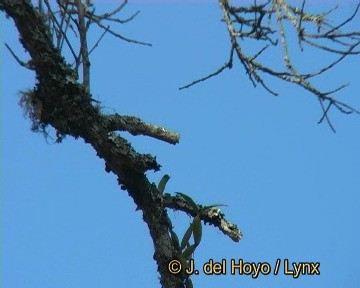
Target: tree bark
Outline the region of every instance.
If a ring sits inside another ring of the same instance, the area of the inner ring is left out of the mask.
[[[147,170],[159,170],[160,166],[151,155],[137,153],[125,139],[119,136],[114,137],[114,133],[109,133],[107,118],[100,113],[99,109],[91,104],[91,96],[84,85],[78,83],[74,72],[55,48],[47,32],[47,28],[42,18],[32,6],[31,1],[23,0],[0,0],[0,9],[13,19],[20,35],[20,41],[25,49],[29,52],[36,75],[37,82],[31,94],[32,99],[37,101],[39,109],[38,120],[43,125],[50,125],[55,128],[58,134],[63,136],[70,135],[76,138],[82,138],[94,148],[98,157],[105,160],[105,170],[116,174],[122,189],[126,189],[143,215],[143,220],[147,223],[155,249],[154,258],[157,262],[161,286],[171,288],[184,287],[184,277],[172,275],[168,271],[168,262],[181,252],[172,243],[170,233],[172,226],[167,214],[162,196],[157,189],[155,185],[150,183],[145,174]],[[124,232],[132,227],[123,227]]]

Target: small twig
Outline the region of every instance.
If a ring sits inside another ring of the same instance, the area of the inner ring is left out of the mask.
[[[127,5],[128,1],[126,0],[122,0],[122,4],[117,8],[112,11],[113,12],[103,14],[98,17],[102,18],[107,18],[112,16],[118,13],[119,12]]]
[[[109,17],[105,18],[105,20],[110,21],[117,22],[121,24],[124,24],[129,22],[133,20],[140,12],[140,10],[139,10],[134,13],[134,14],[127,18],[123,20],[116,18],[111,18]]]
[[[102,39],[108,31],[108,29],[106,29],[99,38],[92,48],[90,49],[89,54],[89,55],[93,52],[95,48],[97,48]],[[109,27],[110,26],[106,27],[109,28]]]
[[[114,36],[127,42],[141,45],[150,46],[151,48],[152,44],[150,43],[144,42],[132,39],[125,37],[118,33],[111,30],[106,26],[99,21],[97,20],[96,20],[92,23],[95,23],[101,28],[108,31],[108,32]]]
[[[89,18],[95,18],[100,21],[104,20],[108,21],[115,22],[122,24],[128,23],[129,22],[133,20],[140,12],[140,10],[139,10],[129,17],[127,19],[123,20],[116,18],[108,17],[110,16],[106,14],[100,15],[96,15],[87,13],[86,16]]]
[[[301,8],[299,24],[297,28],[298,34],[298,43],[301,50],[302,51],[303,51],[303,47],[302,43],[303,37],[303,33],[304,29],[302,27],[303,18],[305,5],[306,0],[303,0],[302,2],[302,6]]]
[[[198,83],[206,80],[219,74],[224,70],[227,68],[230,69],[232,68],[233,57],[233,53],[234,49],[232,48],[230,53],[230,57],[228,61],[229,62],[227,62],[217,70],[214,72],[204,77],[194,81],[189,84],[186,85],[179,88],[179,90],[186,89]]]
[[[14,58],[21,66],[26,68],[30,70],[35,70],[32,64],[30,63],[32,62],[25,62],[21,60],[20,59],[14,52],[6,42],[5,45],[6,47]]]
[[[90,65],[89,52],[87,44],[87,34],[85,22],[85,7],[81,0],[76,0],[77,9],[78,15],[79,30],[80,40],[80,50],[81,50],[83,74],[82,73],[83,79],[83,83],[89,93],[90,91]]]
[[[76,54],[70,42],[67,37],[66,33],[61,29],[60,24],[57,20],[54,13],[52,11],[49,3],[48,0],[44,0],[45,3],[50,13],[52,19],[58,28],[59,30],[63,35],[63,37],[67,44],[75,60],[76,58]]]
[[[332,104],[332,102],[331,101],[326,109],[325,110],[324,104],[323,104],[321,99],[319,98],[318,97],[322,110],[323,110],[323,114],[321,118],[318,122],[319,125],[325,118],[326,120],[326,121],[333,132],[336,133],[336,131],[330,120],[328,116],[328,112]]]
[[[334,32],[339,30],[339,29],[347,24],[352,21],[357,14],[359,10],[360,6],[360,1],[355,9],[354,13],[348,18],[340,24],[336,26],[332,29],[327,32],[326,34],[329,35]]]

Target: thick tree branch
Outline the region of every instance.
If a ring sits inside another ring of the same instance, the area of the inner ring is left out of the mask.
[[[179,143],[180,136],[178,133],[164,129],[165,128],[151,124],[143,122],[140,118],[132,116],[122,116],[116,113],[117,114],[106,116],[107,124],[105,128],[109,131],[126,131],[135,136],[140,135],[148,136],[167,142],[171,144],[175,144]]]
[[[20,34],[20,40],[25,49],[29,52],[35,68],[37,80],[36,87],[29,96],[38,102],[39,111],[38,116],[43,124],[53,126],[60,134],[72,136],[76,138],[82,138],[94,148],[100,158],[104,159],[107,172],[113,172],[117,177],[122,189],[126,189],[138,207],[143,213],[143,219],[147,223],[153,242],[155,250],[154,258],[157,262],[160,275],[160,282],[163,287],[182,287],[185,279],[181,276],[176,276],[169,273],[167,268],[168,262],[180,253],[174,246],[171,240],[170,233],[172,227],[160,194],[155,186],[150,183],[144,173],[148,170],[159,170],[160,166],[152,156],[137,153],[125,139],[119,136],[115,138],[107,129],[107,118],[101,115],[98,108],[92,106],[90,96],[84,86],[76,82],[76,73],[69,67],[56,49],[55,49],[44,25],[43,20],[27,0],[19,1],[7,0],[0,0],[0,9],[5,12],[13,19]]]

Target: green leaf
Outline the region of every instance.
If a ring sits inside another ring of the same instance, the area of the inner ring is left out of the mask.
[[[193,286],[192,282],[190,278],[187,278],[185,282],[185,287],[188,288],[193,288]]]
[[[202,207],[205,209],[209,209],[219,207],[226,207],[229,205],[223,204],[213,204],[211,205]]]
[[[187,261],[183,255],[184,254],[179,254],[177,258],[178,258],[179,262],[180,261],[183,268],[182,270],[181,268],[181,272],[184,277],[185,275],[185,268],[188,268],[188,264]]]
[[[189,259],[192,257],[190,257],[194,252],[196,248],[196,246],[194,245],[190,245],[190,246],[186,248],[184,252],[182,253],[185,259]]]
[[[185,233],[182,239],[180,249],[183,250],[187,245],[188,244],[191,237],[193,231],[193,227],[191,223],[189,226],[189,227]]]
[[[201,220],[199,216],[196,216],[194,219],[192,224],[193,228],[194,245],[197,246],[199,245],[202,237],[202,227]]]
[[[192,198],[187,195],[180,192],[175,192],[175,194],[180,195],[187,203],[189,205],[194,209],[197,214],[199,209],[197,205]]]
[[[180,245],[179,240],[177,234],[173,231],[171,231],[171,236],[172,242],[175,247],[175,248],[180,250]]]
[[[171,177],[167,174],[165,174],[161,179],[158,185],[158,189],[161,195],[162,193],[163,195],[163,193],[165,189],[166,184],[170,178]]]

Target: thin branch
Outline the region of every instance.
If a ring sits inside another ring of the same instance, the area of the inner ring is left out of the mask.
[[[89,55],[96,49],[105,35],[108,31],[109,26],[108,26],[101,35],[97,41],[90,50],[89,53]]]
[[[229,69],[231,69],[233,64],[232,65],[233,59],[233,54],[234,48],[232,48],[230,53],[230,57],[228,61],[229,62],[227,62],[217,70],[214,72],[204,77],[194,81],[190,83],[179,88],[179,90],[186,89],[196,84],[206,80],[219,74],[224,70],[228,68]]]
[[[325,110],[324,104],[320,98],[318,98],[321,108],[323,112],[323,114],[321,118],[318,122],[318,124],[322,123],[323,120],[326,119],[326,121],[333,132],[336,133],[336,131],[330,120],[328,116],[328,113],[331,107],[332,103],[331,101],[326,109]]]
[[[77,6],[78,18],[79,27],[80,43],[80,48],[82,57],[83,79],[83,83],[89,93],[90,91],[90,64],[89,53],[87,45],[87,33],[85,25],[85,7],[81,0],[75,0],[76,6]]]
[[[352,21],[357,14],[359,10],[360,6],[360,2],[359,2],[352,15],[344,21],[338,25],[336,26],[332,29],[326,32],[327,35],[331,35],[334,32],[339,31],[339,29]]]
[[[44,0],[45,3],[50,13],[50,16],[52,20],[56,25],[58,28],[60,33],[62,33],[63,37],[63,38],[66,42],[74,58],[74,59],[78,59],[77,58],[76,54],[68,38],[67,37],[66,33],[62,30],[60,24],[57,20],[52,11],[49,3],[48,0]]]
[[[105,30],[108,30],[109,33],[118,38],[127,42],[141,45],[150,46],[151,48],[152,44],[150,43],[144,42],[128,38],[108,28],[110,26],[106,26],[103,24],[98,20],[94,18],[93,24],[94,23],[95,23],[101,28]]]
[[[29,69],[30,70],[35,70],[34,67],[30,61],[26,62],[25,62],[21,60],[20,59],[14,52],[6,42],[5,44],[6,48],[8,49],[11,54],[18,63],[20,65],[25,68]]]

